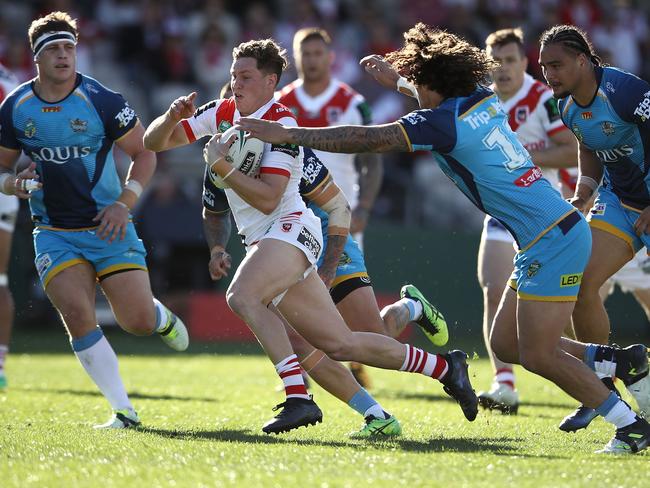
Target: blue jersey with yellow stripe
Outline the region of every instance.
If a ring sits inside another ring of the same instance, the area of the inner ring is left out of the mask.
[[[581,106],[570,96],[559,101],[560,112],[565,125],[571,129],[577,138],[584,146],[593,151],[604,167],[604,178],[603,185],[610,190],[626,205],[641,210],[650,205],[650,125],[650,84],[634,75],[612,67],[596,67],[595,72],[598,88],[592,101],[586,106]]]
[[[479,86],[470,96],[445,99],[437,108],[417,110],[403,117],[398,121],[403,128],[411,151],[425,150],[432,151],[442,170],[478,208],[500,221],[512,234],[521,250],[527,248],[552,227],[575,209],[561,198],[559,194],[543,176],[540,169],[533,164],[530,156],[509,126],[506,115],[492,90]]]
[[[128,133],[137,123],[136,114],[121,95],[106,88],[94,79],[77,73],[76,86],[70,94],[62,100],[52,103],[40,99],[34,90],[34,81],[27,82],[16,89],[6,98],[0,107],[0,146],[11,149],[21,149],[37,166],[36,170],[43,185],[42,190],[34,191],[30,203],[33,221],[38,225],[66,229],[76,229],[97,226],[93,219],[101,209],[113,203],[121,194],[122,186],[117,173],[113,156],[113,143]]]

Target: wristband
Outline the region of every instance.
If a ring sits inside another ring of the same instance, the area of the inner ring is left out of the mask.
[[[130,211],[130,207],[125,203],[121,201],[117,200],[114,203],[119,205],[125,208],[129,211]]]
[[[404,94],[414,98],[418,98],[417,91],[413,85],[407,81],[405,77],[400,77],[397,82],[397,91]]]
[[[239,168],[233,167],[225,176],[221,177],[222,181],[225,181],[232,173],[238,169]]]
[[[596,191],[599,187],[599,183],[594,179],[588,176],[584,176],[582,175],[578,177],[577,185],[583,184],[592,190],[592,193]]]
[[[0,192],[4,194],[10,195],[5,189],[5,184],[8,179],[12,179],[15,176],[9,173],[3,173],[1,174],[0,175]]]
[[[138,199],[140,197],[143,191],[143,189],[142,184],[138,181],[134,179],[129,179],[126,183],[124,187],[124,189],[126,189],[134,193]]]

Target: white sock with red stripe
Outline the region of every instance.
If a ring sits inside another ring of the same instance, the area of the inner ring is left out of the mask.
[[[505,385],[509,387],[514,390],[515,388],[515,376],[513,372],[513,367],[505,367],[497,369],[494,380],[496,383]]]
[[[280,362],[275,365],[275,369],[282,380],[284,384],[285,392],[287,398],[296,398],[311,399],[307,391],[302,374],[301,368],[296,354],[292,354]]]
[[[446,359],[442,355],[429,353],[413,346],[406,344],[406,355],[405,360],[399,371],[418,373],[440,380],[445,376],[449,369]]]

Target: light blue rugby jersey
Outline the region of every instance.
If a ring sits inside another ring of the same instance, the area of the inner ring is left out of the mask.
[[[604,166],[604,186],[615,193],[623,203],[636,209],[641,210],[650,205],[650,177],[648,173],[650,166],[650,84],[632,74],[610,67],[595,67],[598,89],[589,105],[582,107],[570,96],[559,101],[560,113],[565,124],[583,145],[592,150]]]
[[[403,117],[398,121],[403,128],[412,151],[423,150],[432,151],[442,170],[477,207],[500,221],[512,234],[520,249],[525,249],[541,235],[575,208],[562,199],[558,193],[542,175],[541,170],[534,165],[528,153],[509,127],[506,115],[492,90],[479,86],[470,96],[445,99],[438,108],[417,110]]]
[[[93,219],[101,209],[115,201],[122,192],[122,186],[117,173],[113,156],[113,143],[137,125],[137,115],[120,94],[111,91],[92,78],[77,73],[77,82],[74,90],[64,99],[54,103],[44,102],[33,90],[33,80],[20,86],[7,97],[0,107],[0,146],[12,149],[21,149],[36,165],[44,189],[33,193],[30,203],[32,218],[36,225],[67,229],[74,229],[98,226]]]

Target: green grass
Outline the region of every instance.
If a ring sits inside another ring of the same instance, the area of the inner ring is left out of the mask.
[[[270,408],[284,399],[275,389],[279,384],[269,360],[259,355],[211,354],[121,355],[120,364],[124,380],[145,427],[137,431],[94,431],[91,426],[106,420],[111,412],[72,354],[11,354],[6,368],[11,387],[0,396],[0,487],[58,487],[91,486],[108,487],[209,486],[300,487],[431,486],[466,487],[648,486],[648,455],[617,457],[592,454],[609,440],[614,429],[598,418],[588,430],[571,436],[556,429],[559,422],[576,404],[549,382],[519,371],[518,377],[523,404],[517,417],[481,413],[474,423],[465,421],[458,406],[446,397],[438,383],[417,375],[372,370],[375,397],[401,420],[405,433],[399,440],[378,442],[350,441],[345,435],[362,424],[360,416],[315,386],[314,396],[324,412],[324,423],[277,437],[262,434],[260,425],[273,415]],[[477,390],[490,384],[490,371],[486,360],[473,360],[470,368]],[[132,339],[126,345],[150,343],[153,339]]]

